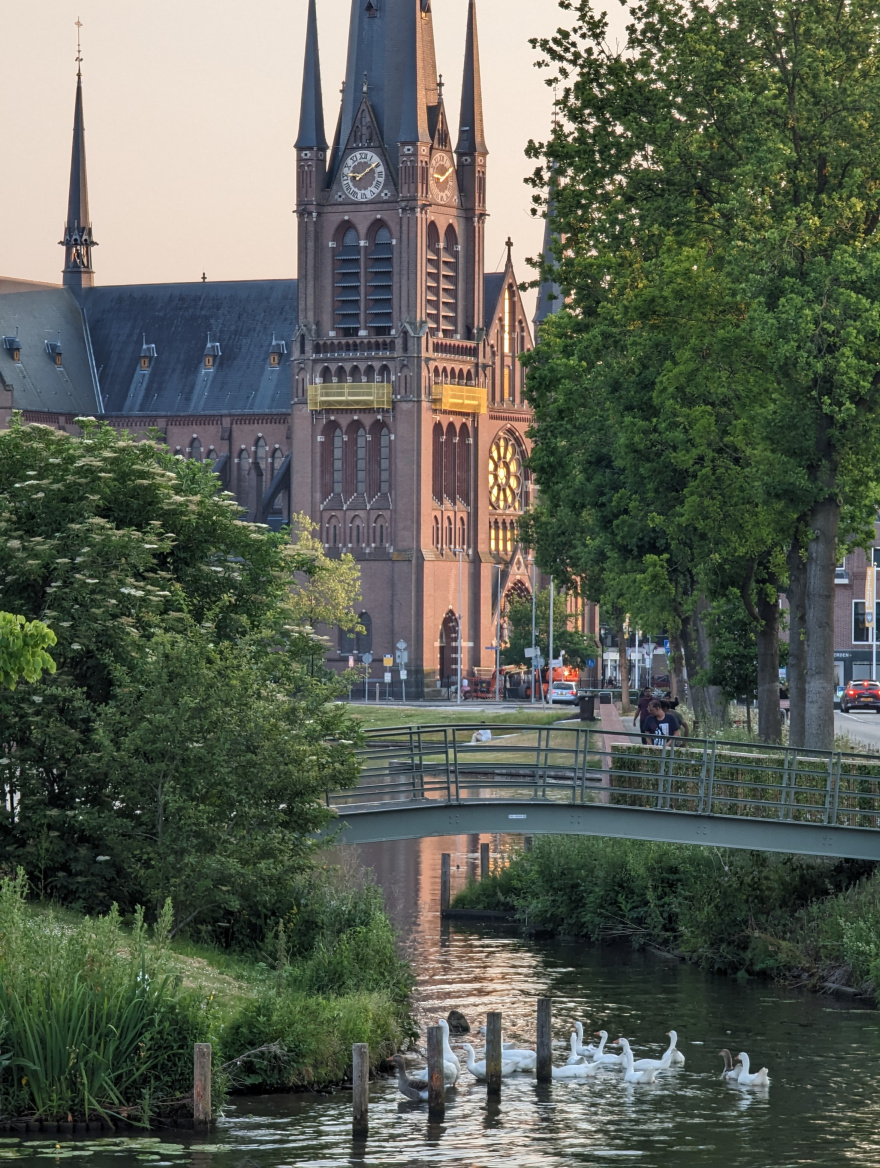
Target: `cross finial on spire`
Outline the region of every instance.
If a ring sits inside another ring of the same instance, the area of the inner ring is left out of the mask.
[[[443,75],[439,73],[438,80],[438,93],[439,101],[442,102],[443,98],[443,92],[444,86]]]
[[[83,25],[78,16],[75,26],[77,27],[77,55],[75,59],[78,66],[77,72],[77,76],[81,76],[81,65],[82,61],[81,48],[81,40],[80,31]]]
[[[514,245],[512,240],[509,235],[505,242],[505,246],[507,249],[507,264],[510,265],[512,264],[512,249]]]
[[[363,76],[363,82],[362,91],[365,96],[368,92],[369,85],[368,84],[368,76],[366,71]]]

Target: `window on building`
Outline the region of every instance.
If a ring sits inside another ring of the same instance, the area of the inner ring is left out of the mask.
[[[872,643],[872,631],[865,619],[866,612],[864,600],[853,602],[852,643]],[[876,603],[875,622],[875,629],[877,620],[880,615],[880,601]]]
[[[443,491],[445,499],[454,505],[456,496],[457,482],[456,462],[457,448],[457,431],[454,423],[449,423],[446,429],[444,447],[444,482]]]
[[[444,434],[442,425],[438,422],[433,426],[432,443],[432,495],[435,502],[441,505],[443,497],[443,464]]]
[[[440,239],[438,230],[435,224],[431,223],[428,228],[427,243],[426,308],[429,329],[432,335],[440,336],[440,293],[442,256]]]
[[[446,541],[445,545],[447,549],[452,549],[455,547],[453,517],[447,514],[445,523]]]
[[[335,329],[343,336],[357,336],[361,327],[361,254],[360,241],[356,230],[350,227],[346,231],[335,253]]]
[[[453,338],[458,332],[458,283],[459,279],[458,266],[459,253],[457,234],[451,225],[445,233],[443,249],[441,255],[441,328],[443,337]]]
[[[326,526],[326,543],[328,547],[337,548],[340,544],[340,539],[339,524],[336,517],[331,517]]]
[[[436,550],[440,548],[441,540],[441,528],[439,516],[435,515],[433,518],[432,533],[432,538],[433,546]]]
[[[373,641],[372,624],[372,618],[368,612],[361,612],[358,617],[359,624],[362,626],[363,631],[356,633],[356,646],[358,654],[372,652]]]
[[[343,490],[343,451],[344,447],[342,430],[335,424],[330,424],[324,431],[322,447],[323,485],[323,494],[325,499],[333,495],[341,495]]]
[[[470,479],[471,475],[470,462],[471,455],[470,432],[467,424],[462,424],[458,433],[457,468],[457,490],[458,502],[465,506],[470,506]]]
[[[388,228],[382,225],[376,233],[369,256],[367,325],[374,336],[390,336],[393,323],[393,252],[392,237]]]
[[[379,436],[379,493],[390,494],[390,434],[387,428],[383,426]]]
[[[188,457],[197,461],[202,461],[202,445],[199,439],[194,435],[189,448]]]

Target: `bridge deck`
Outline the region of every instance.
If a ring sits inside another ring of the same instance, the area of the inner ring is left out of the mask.
[[[327,795],[345,829],[343,840],[356,843],[468,832],[526,832],[532,834],[587,834],[853,858],[880,859],[880,756],[843,752],[813,752],[714,740],[680,739],[645,745],[637,734],[606,733],[579,724],[543,727],[516,725],[492,726],[492,740],[476,743],[473,736],[487,727],[478,723],[466,726],[425,726],[369,731],[361,753],[361,784],[356,788]]]

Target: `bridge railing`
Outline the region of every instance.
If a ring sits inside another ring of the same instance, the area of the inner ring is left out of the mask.
[[[436,802],[456,804],[472,799],[535,800],[580,804],[594,802],[626,807],[698,814],[757,818],[848,827],[880,827],[880,756],[841,751],[821,752],[722,740],[685,738],[644,742],[640,734],[602,731],[578,724],[543,726],[492,723],[490,739],[480,741],[488,726],[477,722],[465,725],[431,725],[370,730],[359,752],[362,779],[356,788],[328,793],[328,804],[351,810]]]

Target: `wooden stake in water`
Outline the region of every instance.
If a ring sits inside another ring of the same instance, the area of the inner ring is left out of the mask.
[[[211,1043],[195,1043],[194,1048],[194,1078],[193,1111],[194,1124],[198,1128],[208,1127],[212,1118],[211,1085],[212,1049]]]
[[[448,910],[450,906],[451,876],[451,858],[449,853],[443,853],[441,856],[441,887],[440,892],[441,908],[441,912]]]
[[[365,1043],[355,1043],[352,1048],[353,1115],[352,1126],[354,1135],[366,1136],[368,1130],[369,1090],[369,1046]]]
[[[502,1049],[502,1012],[489,1012],[487,1016],[486,1035],[486,1065],[488,1090],[489,1094],[499,1094],[501,1089]]]
[[[431,1118],[442,1119],[445,1111],[445,1088],[443,1046],[443,1032],[441,1026],[430,1026],[427,1031],[428,1091],[429,1114]]]
[[[480,843],[480,874],[481,880],[489,876],[490,869],[489,852],[489,843]]]
[[[537,1044],[536,1073],[538,1082],[552,1082],[552,1056],[551,1035],[552,1025],[551,1000],[547,998],[538,999],[537,1016]]]

